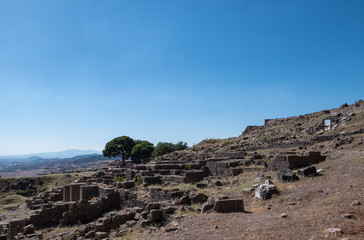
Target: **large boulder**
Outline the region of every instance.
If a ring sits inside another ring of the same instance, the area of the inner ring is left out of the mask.
[[[34,233],[34,225],[30,224],[26,226],[25,226],[23,230],[23,232],[25,235]]]
[[[305,167],[297,170],[297,173],[302,176],[304,177],[315,176],[317,175],[317,171],[315,166],[307,166],[309,167]]]
[[[255,197],[262,200],[270,199],[272,196],[272,194],[278,194],[279,192],[275,186],[271,184],[262,184],[256,189],[255,193]]]
[[[279,169],[277,172],[277,179],[280,181],[286,181],[291,182],[299,180],[299,179],[296,175],[296,174],[292,172],[293,171],[288,168],[284,168],[286,169]]]
[[[149,202],[146,207],[146,208],[148,211],[154,209],[160,209],[160,205],[162,205],[158,202]]]
[[[201,213],[204,213],[214,208],[214,204],[211,204],[207,202],[203,204],[201,209]]]
[[[189,199],[190,199],[192,203],[201,203],[205,202],[208,198],[208,196],[202,193],[198,193],[196,194],[190,193],[189,195]]]
[[[186,195],[184,196],[183,196],[179,199],[178,203],[181,204],[191,204],[191,202],[188,196]]]
[[[203,205],[201,209],[201,213],[207,212],[208,211],[212,209],[213,209],[213,208],[215,204],[215,200],[211,197],[209,197],[205,203]]]
[[[108,233],[106,232],[96,232],[95,234],[95,238],[99,240],[104,239],[108,237]]]

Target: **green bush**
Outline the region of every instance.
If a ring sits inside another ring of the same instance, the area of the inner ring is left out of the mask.
[[[125,180],[125,176],[120,176],[116,178],[116,181],[119,182],[123,182]]]
[[[188,146],[186,142],[183,142],[181,141],[176,144],[175,144],[168,142],[159,142],[156,146],[152,154],[152,158],[154,159],[156,157],[166,154],[176,151],[180,151],[185,149],[189,147]]]
[[[140,186],[138,185],[142,184],[143,181],[141,177],[140,176],[136,176],[135,182],[135,186]]]
[[[149,161],[154,150],[155,149],[153,144],[147,141],[136,140],[137,144],[133,147],[131,154],[132,158],[132,161],[135,163],[139,163],[143,161]]]
[[[31,196],[34,192],[34,190],[26,189],[28,190],[20,190],[16,192],[16,194],[24,196]]]
[[[192,168],[191,164],[186,164],[185,166],[185,170],[191,170]]]

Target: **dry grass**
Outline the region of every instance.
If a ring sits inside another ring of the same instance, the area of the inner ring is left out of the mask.
[[[116,240],[137,240],[141,239],[146,236],[149,232],[150,231],[146,228],[141,227],[137,227],[129,231],[125,232],[122,236],[114,236],[116,235],[116,231],[111,232],[109,239]]]
[[[73,226],[69,227],[58,227],[50,229],[50,231],[45,231],[47,232],[43,233],[43,239],[48,239],[55,236],[59,234],[66,233],[74,233],[76,231],[77,227],[78,226]]]
[[[44,184],[48,190],[55,188],[61,187],[68,184],[73,182],[81,177],[86,176],[90,176],[94,173],[92,172],[84,172],[80,173],[75,173],[67,174],[69,173],[63,174],[54,174],[41,176],[44,178]]]
[[[20,205],[18,204],[24,203],[26,198],[22,196],[14,194],[10,194],[8,195],[4,194],[0,196],[0,213],[3,213],[10,210],[15,210]]]

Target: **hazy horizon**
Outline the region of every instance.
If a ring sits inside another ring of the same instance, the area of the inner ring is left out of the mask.
[[[11,158],[18,159],[25,159],[33,157],[49,158],[53,158],[56,156],[60,156],[60,158],[63,158],[76,156],[81,154],[83,155],[94,154],[92,153],[102,154],[102,152],[100,151],[89,149],[65,149],[65,150],[50,152],[27,153],[18,155],[0,155],[0,161],[4,159],[13,159]]]
[[[364,80],[364,2],[360,1],[223,1],[208,0],[192,1],[70,1],[0,1],[0,8],[0,128],[0,156],[59,151],[66,149],[93,149],[100,152],[107,142],[116,137],[125,135],[155,143],[185,141],[190,146],[208,138],[238,137],[247,125],[264,125],[264,119],[294,116],[338,107],[344,103],[350,103],[363,98]]]

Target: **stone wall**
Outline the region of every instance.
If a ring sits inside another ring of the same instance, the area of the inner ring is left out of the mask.
[[[25,219],[21,219],[19,220],[14,220],[9,222],[9,232],[7,236],[7,240],[14,240],[16,235],[19,233],[21,233],[26,224],[26,220]]]
[[[170,176],[165,176],[165,181],[170,182],[183,183],[184,176],[183,178],[183,176],[175,175],[168,175]]]
[[[149,201],[160,201],[169,200],[173,200],[177,198],[180,198],[185,195],[185,192],[181,191],[177,189],[170,190],[166,190],[159,188],[150,188],[150,194],[151,200]]]
[[[309,156],[291,155],[278,155],[272,160],[274,161],[268,162],[267,168],[270,170],[276,170],[288,168],[291,169],[300,168],[308,166],[312,164],[315,164],[325,160],[327,156],[321,156],[321,152],[309,152]]]
[[[153,167],[156,169],[184,169],[185,167],[185,165],[183,164],[157,164]]]
[[[99,191],[99,187],[96,185],[91,185],[89,186],[81,186],[80,192],[81,190],[80,196],[81,194],[80,199],[85,200],[90,200],[95,197],[99,197],[100,195]]]
[[[99,186],[98,185],[99,192],[99,196],[103,198],[107,197],[108,194],[115,191],[114,190],[113,188],[106,188]]]
[[[100,186],[88,186],[76,184],[70,186],[65,186],[64,191],[70,193],[70,198],[73,194],[74,199],[81,198],[82,200],[62,202],[64,203],[46,204],[42,204],[42,210],[38,213],[30,216],[30,223],[33,224],[36,229],[59,225],[60,223],[64,225],[70,225],[89,222],[98,217],[111,210],[120,208],[121,204],[121,199],[119,193],[114,190],[115,189],[104,188]],[[100,198],[92,202],[87,200],[100,196]],[[72,186],[74,191],[72,193]],[[69,194],[65,194],[66,197]]]
[[[144,187],[154,184],[161,184],[162,180],[160,176],[146,176],[142,178],[143,180],[143,186],[146,186]]]
[[[101,198],[94,202],[91,202],[86,200],[82,200],[75,204],[70,207],[70,211],[64,213],[63,218],[59,223],[64,226],[71,225],[86,223],[93,221],[95,219],[101,217],[105,213],[114,209],[119,209],[121,205],[120,204],[120,196],[118,192],[114,191],[114,192],[107,193],[107,198]]]
[[[37,214],[30,216],[30,220],[31,224],[33,224],[36,229],[38,229],[50,226],[57,226],[62,218],[63,213],[69,211],[71,205],[76,203],[68,202],[70,203],[63,203],[55,204],[50,208],[44,208]]]
[[[81,184],[71,184],[70,187],[70,201],[76,201],[80,200],[80,197],[81,193],[80,195]]]
[[[237,161],[210,161],[212,162],[207,162],[206,165],[208,168],[209,175],[214,176],[234,176],[241,173],[242,171],[242,169],[241,168],[237,168],[235,167],[239,164],[238,163]]]

